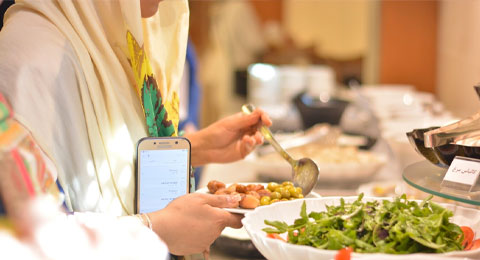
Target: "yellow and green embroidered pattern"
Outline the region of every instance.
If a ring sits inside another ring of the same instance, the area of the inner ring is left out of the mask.
[[[159,137],[164,136],[177,136],[177,128],[173,121],[176,119],[178,123],[178,96],[175,92],[172,98],[173,99],[170,103],[163,97],[159,88],[143,46],[140,46],[131,33],[127,31],[127,41],[131,65],[134,73],[136,90],[141,100],[145,116],[149,136]]]

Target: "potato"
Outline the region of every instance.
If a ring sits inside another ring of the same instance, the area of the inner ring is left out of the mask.
[[[260,184],[250,184],[248,185],[247,186],[247,191],[256,191],[264,189],[264,186]]]
[[[210,193],[215,194],[217,190],[222,189],[220,188],[225,188],[225,184],[219,181],[213,180],[209,182],[207,186]]]
[[[262,190],[258,190],[257,192],[261,197],[268,196],[268,198],[271,194],[271,191],[264,189]]]
[[[228,188],[227,186],[227,190],[229,190],[231,192],[235,192],[236,191],[236,187],[239,185],[237,183],[233,183],[235,184],[231,184]]]
[[[253,196],[249,194],[247,194],[240,202],[240,207],[248,209],[253,209],[260,205],[260,200]]]
[[[247,187],[245,185],[239,184],[236,186],[236,192],[241,193],[246,193],[247,189]]]
[[[246,195],[251,195],[257,198],[258,199],[262,198],[261,197],[256,191],[248,191],[247,190]]]
[[[230,194],[230,190],[229,192],[228,190],[224,188],[221,188],[219,189],[213,194],[218,195],[226,195]]]

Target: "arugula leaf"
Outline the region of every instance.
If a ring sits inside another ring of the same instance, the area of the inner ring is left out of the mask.
[[[452,212],[431,201],[431,196],[420,203],[413,201],[408,201],[405,194],[391,201],[379,201],[363,202],[363,193],[353,203],[345,203],[344,199],[340,199],[340,206],[326,205],[326,212],[311,212],[307,215],[306,202],[301,205],[300,218],[295,220],[293,226],[281,221],[271,221],[265,220],[265,224],[272,226],[262,229],[268,233],[283,233],[288,232],[288,242],[294,244],[307,245],[322,249],[337,250],[349,246],[353,248],[355,252],[377,252],[393,254],[404,254],[420,252],[431,253],[439,253],[463,249],[461,242],[463,238],[461,228],[448,220],[453,216]]]
[[[421,244],[425,246],[430,248],[437,249],[444,247],[445,247],[445,244],[437,244],[427,240],[415,235],[410,235],[410,239],[411,238]]]
[[[264,231],[268,233],[285,233],[287,230],[289,226],[285,222],[277,221],[271,221],[265,220],[264,223],[268,225],[275,227],[273,228],[267,228],[261,229]]]
[[[303,219],[306,221],[308,221],[308,217],[306,211],[306,203],[307,202],[303,201],[301,209],[300,215],[302,218]]]

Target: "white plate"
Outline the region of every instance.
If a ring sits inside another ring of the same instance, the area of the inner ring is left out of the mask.
[[[322,197],[324,198],[307,199],[299,201],[295,200],[282,203],[259,207],[255,211],[247,213],[242,220],[242,222],[256,248],[268,259],[272,260],[293,259],[311,260],[333,259],[338,252],[335,250],[323,250],[308,246],[289,244],[277,239],[267,238],[266,234],[262,229],[266,227],[263,220],[279,220],[291,224],[295,219],[299,217],[302,202],[306,200],[308,212],[315,211],[326,211],[325,205],[340,205],[340,197]],[[480,259],[480,249],[468,251],[458,251],[441,254],[420,254],[400,255],[378,254],[369,254],[353,253],[351,257],[375,257],[375,259],[395,260],[404,259],[410,259],[410,256],[417,257],[418,260],[421,255],[425,259],[437,259],[441,257],[453,256],[458,257],[466,257],[474,259]],[[448,204],[440,204],[453,211],[454,215],[450,220],[459,225],[465,225],[470,227],[474,230],[480,230],[480,211],[474,209]],[[392,198],[372,197],[365,197],[363,201],[372,200],[377,200],[390,199]],[[357,197],[344,197],[345,202],[353,202],[358,198]]]
[[[232,208],[223,208],[223,209],[232,213],[241,214],[246,214],[246,213],[254,211],[254,209],[233,208]],[[267,187],[268,183],[254,182],[240,182],[236,184],[241,184],[246,186],[250,184],[261,184],[265,187]],[[318,194],[312,191],[306,198],[319,198],[322,197]],[[201,193],[210,194],[207,187],[204,187],[199,189],[195,192]],[[226,187],[228,187],[233,183],[228,183],[230,184],[226,184],[225,183]],[[278,203],[282,203],[287,201],[282,201],[284,202],[276,202]]]
[[[249,211],[253,211],[255,209],[251,209],[235,208],[222,208],[225,210],[232,213],[239,214],[245,214],[249,212]]]
[[[383,154],[378,154],[366,151],[358,151],[359,156],[367,158],[374,158],[374,160],[368,161],[367,160],[363,161],[339,163],[331,163],[315,162],[319,168],[319,174],[318,181],[332,183],[340,182],[357,183],[366,182],[370,180],[380,169],[387,161],[387,156]],[[275,179],[287,179],[291,177],[291,166],[285,161],[280,158],[277,160],[271,160],[271,161],[263,159],[250,160],[250,162],[257,173],[263,176]]]

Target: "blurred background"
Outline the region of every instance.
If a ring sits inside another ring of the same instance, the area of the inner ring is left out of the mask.
[[[304,157],[312,158],[319,166],[320,174],[313,192],[320,196],[347,196],[362,193],[368,196],[392,196],[406,193],[409,198],[425,198],[433,189],[441,202],[480,207],[479,184],[475,194],[452,195],[434,188],[440,187],[440,180],[430,181],[432,176],[443,176],[446,170],[433,165],[444,167],[449,165],[426,161],[427,156],[415,152],[424,144],[423,140],[408,141],[406,133],[413,130],[445,125],[479,112],[480,87],[480,1],[474,0],[190,0],[190,36],[183,81],[180,87],[180,128],[188,132],[205,127],[221,118],[241,111],[242,104],[251,103],[267,112],[273,120],[272,130],[282,145],[296,159]],[[291,167],[266,143],[242,161],[226,164],[210,164],[196,171],[196,186],[203,189],[211,179],[228,184],[243,182],[282,182],[291,179]],[[211,259],[263,259],[262,255],[256,250],[245,230],[226,229],[211,249]],[[432,157],[441,157],[443,151],[452,158],[458,154],[448,146],[446,151],[431,149]],[[3,11],[14,1],[0,1],[0,29]],[[418,170],[409,171],[407,166],[423,161]],[[475,157],[480,158],[477,141]]]
[[[272,130],[294,158],[308,157],[316,161],[320,169],[319,181],[314,191],[323,196],[334,195],[354,195],[362,192],[374,196],[390,196],[405,193],[410,197],[423,198],[430,187],[424,184],[414,188],[406,184],[405,167],[424,159],[408,141],[406,133],[415,129],[446,125],[476,113],[480,103],[473,87],[480,81],[480,1],[470,0],[276,0],[191,0],[190,39],[196,49],[199,87],[201,91],[199,121],[201,128],[224,116],[239,112],[242,104],[251,103],[267,111],[273,120]],[[224,165],[209,165],[205,167],[198,187],[204,187],[211,180],[219,180],[227,183],[261,181],[283,181],[290,178],[291,168],[266,145],[243,161]],[[217,249],[226,252],[236,252],[243,247],[246,257],[256,256],[248,239],[228,229],[216,243]],[[436,171],[427,167],[426,172],[427,177]],[[217,259],[231,259],[222,254]],[[230,244],[229,237],[236,242]]]
[[[205,126],[223,116],[239,110],[239,105],[247,101],[249,87],[247,83],[247,67],[254,63],[307,67],[311,65],[325,65],[332,69],[335,76],[334,82],[335,86],[346,85],[353,80],[361,84],[375,85],[394,84],[410,85],[416,90],[433,94],[449,110],[461,117],[472,114],[478,107],[477,97],[472,94],[472,87],[480,78],[480,62],[478,56],[480,50],[478,46],[480,25],[476,14],[480,11],[480,2],[467,0],[463,1],[427,1],[319,0],[219,0],[200,1],[190,1],[191,12],[190,35],[198,53],[198,73],[202,91],[202,102],[201,125]],[[299,77],[294,70],[286,70],[287,77]],[[282,87],[273,87],[270,95],[277,95]],[[302,90],[308,86],[290,86]]]

